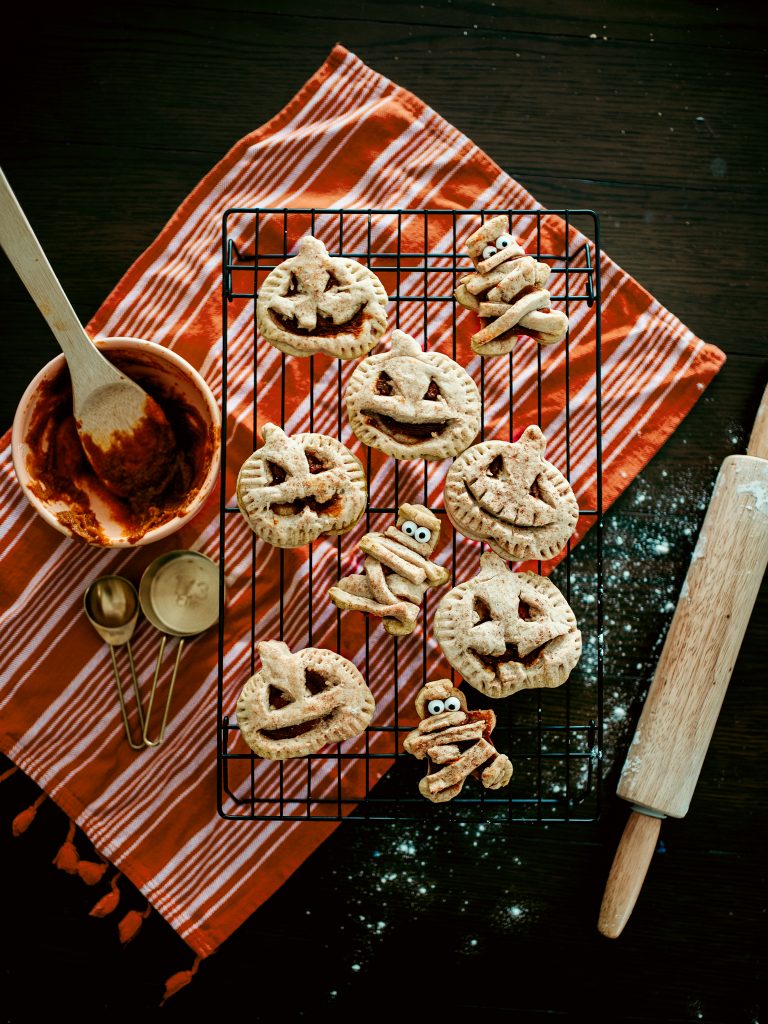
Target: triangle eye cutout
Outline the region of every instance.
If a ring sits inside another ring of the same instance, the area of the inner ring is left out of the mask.
[[[341,287],[340,283],[336,277],[330,272],[328,279],[324,288],[324,292],[328,292],[334,289]]]
[[[280,465],[269,460],[267,460],[267,466],[271,479],[271,484],[276,485],[282,483],[286,480],[287,474],[286,470]]]
[[[540,485],[541,476],[535,478],[529,489],[530,496],[541,501],[551,508],[557,508],[557,501],[550,495],[546,491],[546,489],[543,491]]]
[[[316,474],[326,471],[331,468],[317,453],[311,450],[305,449],[305,456],[307,460],[310,474]]]
[[[431,401],[437,401],[441,396],[440,389],[436,381],[432,378],[422,400]]]
[[[269,705],[272,710],[278,710],[292,703],[292,698],[284,691],[274,685],[270,685],[268,697]]]
[[[474,624],[475,626],[483,624],[483,623],[493,621],[489,605],[486,601],[476,596],[474,598],[473,610],[478,619]]]
[[[394,394],[394,388],[391,377],[385,371],[381,371],[374,385],[374,390],[378,395],[385,396],[390,396]]]
[[[502,478],[505,474],[504,461],[502,455],[497,455],[490,463],[486,471],[487,475],[496,478]]]
[[[310,695],[315,695],[320,693],[327,688],[328,682],[324,676],[315,670],[307,669],[305,673],[305,688]]]
[[[300,289],[298,280],[295,274],[291,272],[289,278],[289,282],[287,290],[285,294],[288,298],[299,293]]]

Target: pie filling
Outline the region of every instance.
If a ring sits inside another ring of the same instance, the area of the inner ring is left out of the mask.
[[[408,444],[416,444],[424,440],[439,436],[449,425],[445,422],[404,423],[386,415],[369,413],[366,417],[366,422],[399,443]]]
[[[282,330],[289,334],[304,337],[335,337],[343,335],[352,335],[357,336],[361,333],[370,317],[365,311],[365,307],[360,307],[354,315],[347,321],[337,325],[332,318],[318,314],[316,326],[312,329],[299,327],[294,318],[284,316],[274,309],[270,309],[270,315],[274,323]]]

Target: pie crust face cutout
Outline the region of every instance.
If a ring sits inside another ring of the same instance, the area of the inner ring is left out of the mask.
[[[247,681],[237,702],[237,721],[244,740],[255,753],[264,758],[278,760],[311,754],[328,744],[350,739],[360,734],[369,725],[375,710],[374,697],[358,669],[349,661],[335,652],[318,648],[308,648],[292,653],[286,644],[280,641],[267,641],[256,644],[262,663],[262,669]]]
[[[419,759],[426,759],[428,772],[418,785],[421,794],[434,803],[448,802],[460,793],[467,777],[474,775],[486,789],[500,789],[508,784],[514,771],[508,756],[498,753],[490,737],[496,723],[495,713],[489,709],[468,711],[465,696],[447,679],[438,679],[427,683],[416,696],[416,708],[421,720],[417,728],[408,734],[404,742],[404,750]]]
[[[385,630],[392,635],[401,636],[413,633],[423,597],[428,588],[445,584],[451,576],[448,570],[430,559],[439,539],[441,521],[423,505],[402,504],[398,510],[397,527],[389,526],[384,533],[372,532],[361,537],[359,546],[365,555],[364,574],[345,576],[329,591],[330,600],[340,609],[360,611],[383,619]]]
[[[581,635],[573,612],[558,588],[548,579],[531,572],[514,573],[496,553],[487,552],[482,555],[480,572],[476,577],[457,586],[441,599],[434,618],[433,631],[448,661],[470,685],[493,698],[505,697],[522,689],[556,687],[565,682],[578,661],[581,653]]]
[[[330,256],[321,240],[309,235],[301,239],[297,254],[277,266],[266,278],[258,294],[256,314],[258,328],[268,342],[283,352],[297,356],[309,356],[320,353],[339,359],[356,359],[374,348],[386,329],[387,293],[379,278],[356,260]]]
[[[344,533],[358,521],[365,510],[367,494],[365,472],[359,460],[338,440],[321,434],[305,433],[289,436],[280,428],[272,424],[265,424],[262,431],[265,444],[245,461],[238,476],[236,489],[238,506],[254,532],[276,548],[294,548],[310,543],[319,537]]]
[[[527,336],[546,347],[564,339],[568,329],[568,320],[563,312],[551,309],[551,296],[545,286],[551,272],[549,266],[528,255],[509,232],[509,222],[505,214],[486,222],[467,239],[466,248],[477,270],[461,278],[454,295],[460,304],[478,313],[483,327],[470,338],[473,350],[483,356],[512,353],[519,338]]]
[[[578,520],[578,505],[569,483],[556,467],[544,459],[547,439],[536,425],[527,428],[516,443],[493,440],[482,442],[468,449],[457,458],[448,472],[444,488],[445,507],[450,521],[459,532],[468,538],[486,542],[495,553],[508,560],[550,559],[561,551],[574,531]]]
[[[415,340],[400,330],[391,333],[391,350],[366,357],[356,368],[347,385],[346,402],[350,426],[357,437],[366,444],[400,460],[418,459],[441,460],[457,455],[473,441],[479,431],[481,416],[481,404],[478,388],[464,368],[447,356],[438,352],[425,352]]]

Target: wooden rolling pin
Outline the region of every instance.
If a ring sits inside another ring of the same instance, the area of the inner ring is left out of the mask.
[[[728,456],[723,462],[653,680],[619,781],[618,794],[633,805],[609,875],[597,928],[611,939],[621,934],[639,895],[664,817],[682,817],[687,813],[768,560],[768,391],[766,387],[745,455]]]

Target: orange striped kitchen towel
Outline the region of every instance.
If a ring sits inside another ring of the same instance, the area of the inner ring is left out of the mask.
[[[7,434],[0,452],[2,632],[0,694],[2,750],[46,792],[139,889],[198,955],[207,956],[235,930],[329,834],[332,824],[227,821],[217,816],[215,710],[217,669],[215,631],[194,641],[185,656],[168,738],[159,749],[136,757],[125,742],[116,706],[109,658],[80,612],[81,594],[95,576],[116,571],[135,579],[162,550],[189,546],[218,557],[218,494],[181,533],[161,544],[127,553],[87,547],[61,537],[32,512],[15,483]],[[92,335],[141,336],[172,347],[198,367],[220,397],[222,352],[220,239],[222,214],[229,207],[536,209],[535,200],[470,141],[427,106],[338,46],[296,97],[274,119],[236,144],[183,203],[152,245],[129,270],[88,326]],[[723,363],[723,353],[699,340],[613,262],[602,255],[604,505],[620,493],[678,425]],[[594,317],[571,325],[572,473],[581,503],[595,493],[594,361]],[[250,450],[251,382],[240,370],[253,356],[252,322],[245,317],[230,330],[228,434],[243,458]],[[553,439],[553,460],[562,464],[562,353],[553,348],[542,362],[560,402],[543,408],[543,420]],[[226,661],[228,677],[244,683],[250,652],[236,615],[228,617]],[[279,358],[260,370],[259,419],[280,417]],[[307,361],[289,359],[288,420],[292,429],[307,429],[307,408],[299,399]],[[251,576],[250,549],[231,561],[230,599],[236,609]],[[157,636],[143,628],[134,644],[138,670],[145,680],[156,652]],[[276,592],[271,558],[266,554],[258,576]],[[524,359],[522,354],[519,417],[526,412]],[[504,422],[504,409],[488,410],[489,430]]]

